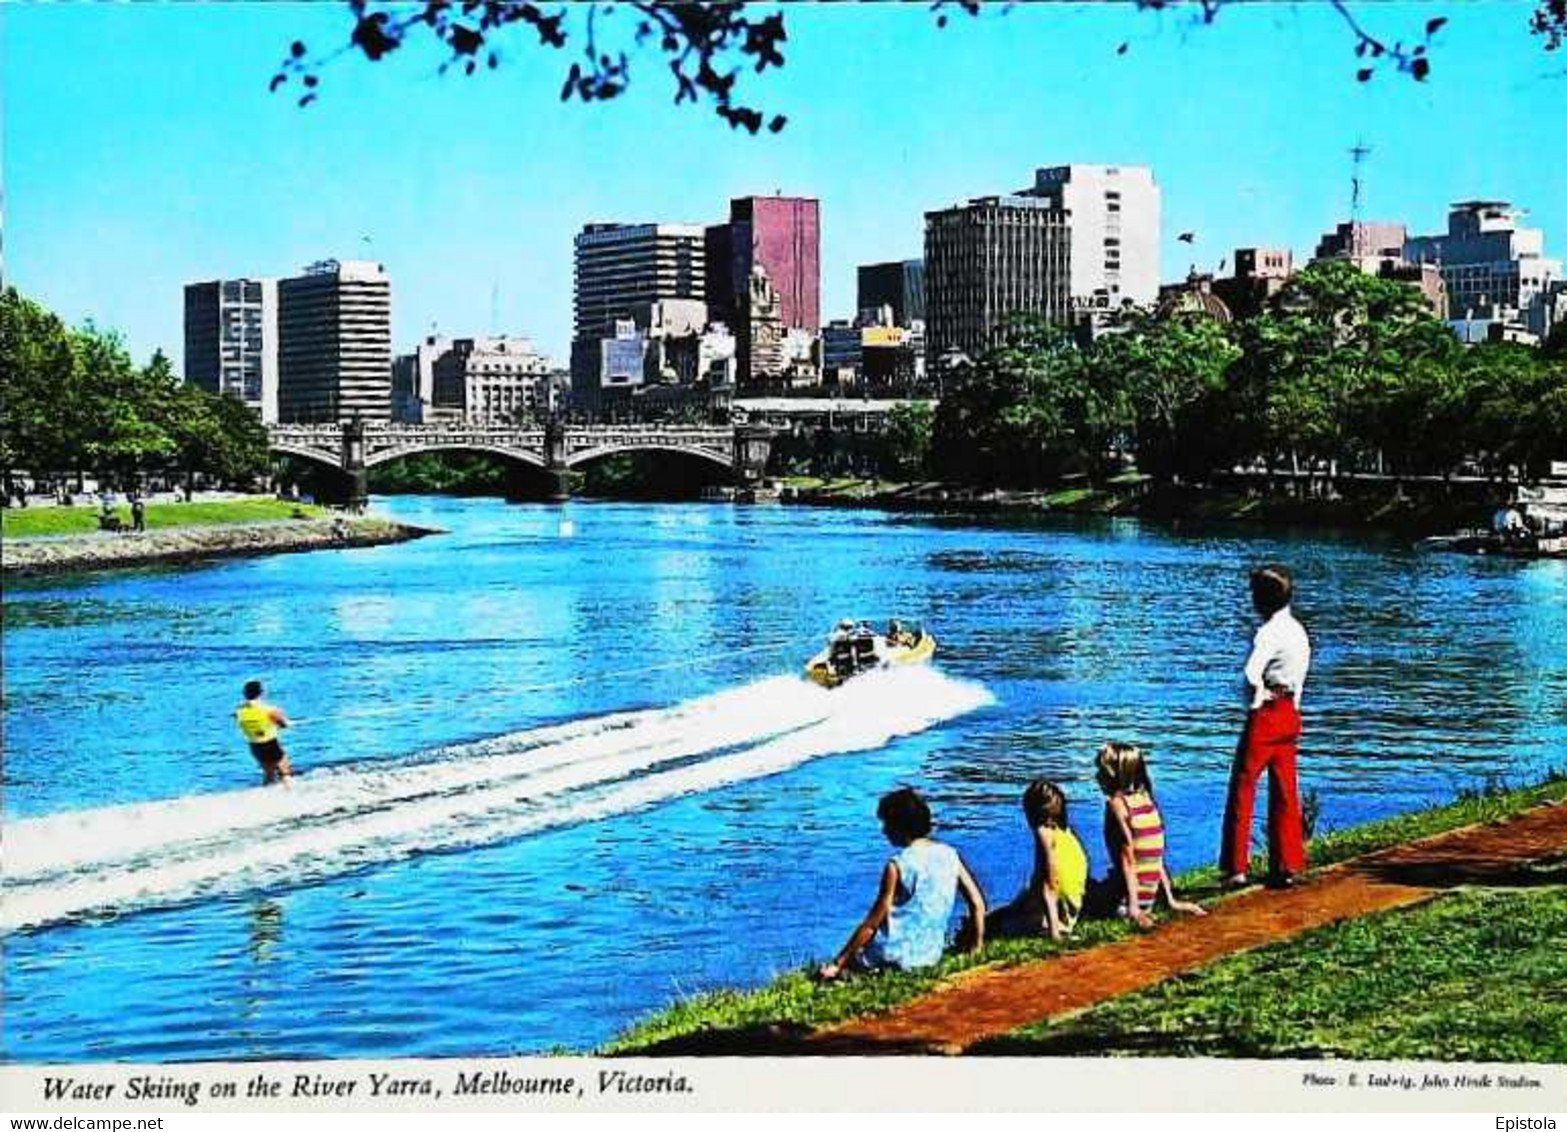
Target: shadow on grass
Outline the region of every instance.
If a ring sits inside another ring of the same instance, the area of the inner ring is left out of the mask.
[[[1329,1056],[1325,1051],[1310,1047],[1277,1050],[1245,1040],[1242,1036],[1217,1033],[1183,1034],[1177,1038],[1168,1033],[1155,1031],[1128,1031],[1078,1030],[1067,1028],[1060,1033],[1040,1037],[1007,1035],[979,1042],[964,1051],[965,1055],[1005,1057],[1092,1057],[1115,1056],[1138,1057],[1201,1057],[1231,1059],[1314,1059]]]
[[[1529,863],[1471,859],[1369,860],[1355,867],[1357,872],[1380,883],[1439,889],[1448,889],[1471,885],[1492,888],[1532,888],[1567,884],[1567,857],[1547,861]]]

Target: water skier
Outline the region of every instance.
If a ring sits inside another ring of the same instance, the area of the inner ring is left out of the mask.
[[[235,711],[237,722],[249,745],[252,754],[262,769],[264,785],[281,782],[286,785],[292,774],[291,763],[279,739],[280,730],[291,725],[282,709],[261,699],[264,689],[261,681],[253,680],[244,685],[245,702]]]

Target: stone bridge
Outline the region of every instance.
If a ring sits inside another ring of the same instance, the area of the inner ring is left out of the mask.
[[[725,468],[740,488],[754,488],[763,476],[771,446],[772,430],[760,425],[572,425],[555,423],[511,426],[455,423],[424,425],[381,424],[352,421],[336,424],[274,424],[267,427],[270,450],[341,471],[343,501],[353,505],[365,500],[367,469],[410,455],[444,451],[480,452],[500,457],[522,474],[514,477],[515,495],[525,495],[529,467],[546,476],[551,498],[564,499],[569,493],[569,471],[592,461],[621,453],[652,451],[675,453],[704,460]]]

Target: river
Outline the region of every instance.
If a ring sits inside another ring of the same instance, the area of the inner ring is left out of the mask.
[[[1498,779],[1525,781],[1567,763],[1567,565],[1424,555],[1391,538],[1082,520],[978,521],[764,506],[573,503],[564,508],[424,497],[377,500],[393,517],[451,532],[412,543],[8,585],[4,604],[5,732],[4,1058],[17,1062],[479,1055],[591,1047],[656,1007],[715,986],[753,985],[836,948],[868,903],[887,852],[873,812],[878,795],[903,783],[919,787],[994,899],[1011,898],[1030,862],[1017,796],[1036,774],[1062,781],[1097,872],[1104,868],[1092,755],[1110,737],[1148,744],[1176,870],[1211,860],[1241,705],[1237,678],[1251,629],[1244,573],[1263,560],[1290,564],[1317,656],[1306,694],[1302,778],[1328,829],[1418,807]],[[825,693],[798,679],[799,665],[840,615],[922,618],[942,643],[936,665]],[[286,736],[300,775],[289,789],[264,790],[232,723],[241,684],[256,675],[300,723]]]

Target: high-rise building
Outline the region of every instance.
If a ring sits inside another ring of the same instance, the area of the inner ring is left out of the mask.
[[[1070,296],[1075,306],[1116,310],[1128,302],[1145,307],[1157,301],[1160,286],[1161,192],[1150,167],[1138,165],[1069,164],[1036,169],[1034,186],[1022,194],[1039,198],[1066,213],[1070,250]]]
[[[186,380],[210,392],[226,394],[240,399],[269,424],[278,421],[278,364],[277,287],[274,279],[237,278],[187,284],[184,290],[184,369]]]
[[[820,205],[816,198],[774,196],[736,198],[731,201],[729,223],[708,228],[706,242],[709,255],[709,302],[712,320],[732,324],[741,322],[739,309],[749,295],[753,268],[761,266],[778,297],[779,316],[785,328],[816,330],[820,329]]]
[[[998,342],[1008,317],[1030,313],[1065,324],[1071,310],[1071,236],[1066,213],[1050,201],[1031,196],[989,196],[947,209],[926,213],[925,272],[927,315],[927,354],[933,367],[957,352],[974,359]]]
[[[925,319],[924,260],[916,259],[858,266],[857,274],[857,310],[866,311],[886,306],[892,309],[893,325],[907,327]]]
[[[1450,208],[1446,234],[1409,238],[1403,252],[1412,263],[1436,265],[1440,270],[1446,287],[1449,320],[1482,319],[1518,323],[1540,336],[1548,331],[1546,297],[1554,281],[1562,277],[1562,261],[1545,258],[1543,231],[1520,226],[1524,211],[1500,200],[1474,200],[1454,203]]]
[[[616,324],[631,320],[637,306],[671,300],[705,301],[706,270],[705,231],[698,225],[597,223],[586,225],[575,239],[575,329],[572,350],[572,378],[577,392],[590,404],[599,389],[604,371],[604,342],[621,340]],[[627,353],[624,346],[615,346],[616,356]],[[617,364],[616,373],[626,367]]]
[[[391,414],[391,301],[389,277],[384,266],[374,262],[325,260],[308,266],[301,275],[278,282],[279,419],[286,422],[329,423],[358,418],[368,421],[389,421]]]

